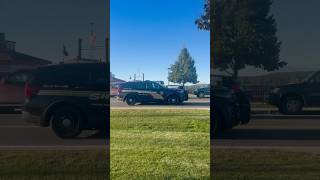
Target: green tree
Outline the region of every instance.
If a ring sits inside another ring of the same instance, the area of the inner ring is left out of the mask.
[[[170,68],[168,79],[171,82],[178,83],[184,85],[189,82],[190,83],[196,84],[198,82],[197,79],[197,74],[194,60],[190,55],[187,49],[188,48],[183,48],[181,51],[179,56],[177,60]]]
[[[199,28],[202,29],[211,30],[211,52],[212,50],[211,58],[214,59],[214,67],[220,70],[232,74],[234,78],[238,78],[238,71],[248,66],[250,66],[268,71],[273,71],[278,69],[284,67],[287,63],[280,60],[280,48],[281,44],[276,35],[277,30],[275,18],[270,12],[270,8],[272,4],[272,0],[207,0],[206,2],[204,15],[201,16],[196,22]],[[210,8],[210,3],[215,6]]]

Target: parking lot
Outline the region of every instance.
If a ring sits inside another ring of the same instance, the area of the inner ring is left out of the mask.
[[[222,139],[216,139],[211,141],[211,146],[217,149],[221,148],[250,149],[272,149],[307,152],[320,153],[320,115],[299,115],[295,116],[273,115],[263,114],[265,115],[253,115],[251,122],[247,125],[243,125],[236,127],[225,135]]]
[[[262,111],[256,111],[253,108],[253,113],[251,121],[248,125],[241,125],[236,127],[225,135],[222,139],[216,139],[212,141],[212,148],[224,148],[262,149],[277,149],[295,151],[311,152],[320,153],[320,116],[313,113],[307,113],[303,115],[298,115],[288,116],[268,113],[260,114]],[[50,128],[39,127],[25,123],[22,118],[21,114],[10,114],[0,114],[0,149],[93,149],[106,148],[107,141],[102,138],[93,137],[94,131],[86,131],[81,134],[79,138],[73,139],[61,139],[57,137]],[[181,109],[185,108],[196,109],[210,109],[210,98],[205,98],[200,99],[193,98],[181,105],[174,106],[162,105],[141,105],[129,106],[125,103],[118,101],[114,98],[111,98],[111,107],[115,109],[146,109],[150,108],[161,109]]]
[[[57,149],[61,149],[65,150],[72,149],[82,150],[93,149],[102,149],[108,147],[106,146],[107,142],[104,138],[92,138],[95,131],[91,131],[83,132],[79,138],[73,139],[61,139],[56,136],[50,128],[46,128],[34,126],[26,123],[22,120],[21,114],[0,114],[0,149],[34,149],[38,150],[43,149],[48,149],[52,150]]]

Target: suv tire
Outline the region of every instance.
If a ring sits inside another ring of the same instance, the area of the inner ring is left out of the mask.
[[[172,105],[178,105],[180,102],[179,98],[177,97],[179,96],[173,95],[172,95],[168,97],[167,100],[167,104]]]
[[[79,110],[71,106],[66,106],[56,109],[52,115],[51,126],[53,130],[56,135],[62,138],[73,138],[77,136],[81,133],[83,125],[83,119],[81,114]]]
[[[125,100],[127,104],[131,106],[135,105],[137,101],[135,96],[130,95],[128,96],[127,96]]]
[[[285,97],[281,102],[280,112],[284,113],[285,114],[292,115],[301,113],[303,105],[301,98],[293,96],[288,96],[290,97]]]

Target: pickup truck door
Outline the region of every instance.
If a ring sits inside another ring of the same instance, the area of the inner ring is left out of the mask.
[[[307,105],[316,106],[320,105],[320,73],[315,73],[313,77],[311,77],[309,81],[305,84],[304,90],[303,90],[305,95],[304,95],[306,99],[307,103]]]

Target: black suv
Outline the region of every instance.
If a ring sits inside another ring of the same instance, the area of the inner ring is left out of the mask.
[[[297,114],[301,113],[303,107],[320,107],[320,71],[311,74],[301,82],[299,83],[283,85],[272,89],[267,99],[270,104],[277,106],[280,112],[286,114]]]
[[[171,89],[163,86],[155,82],[151,81],[135,81],[133,82],[127,82],[120,85],[118,89],[118,94],[117,99],[125,102],[129,105],[134,105],[137,103],[165,103],[173,105],[180,104],[184,101],[188,100],[188,97],[183,89]]]
[[[211,125],[211,138],[219,138],[225,132],[231,129],[235,126],[239,124],[248,124],[251,118],[251,106],[249,97],[242,91],[236,83],[231,83],[228,79],[224,79],[223,82],[215,81],[211,85],[211,97],[210,102],[213,109],[211,112],[212,121],[210,125]]]
[[[204,87],[196,89],[193,93],[195,95],[199,98],[203,98],[207,95],[210,95],[210,88],[208,87]]]
[[[80,134],[83,129],[98,129],[103,131],[107,131],[108,102],[109,96],[108,75],[106,63],[76,63],[74,64],[66,64],[52,65],[39,68],[32,72],[31,78],[27,83],[25,87],[26,102],[25,102],[23,110],[23,116],[27,122],[34,123],[44,127],[51,126],[56,135],[62,138],[71,138]]]

